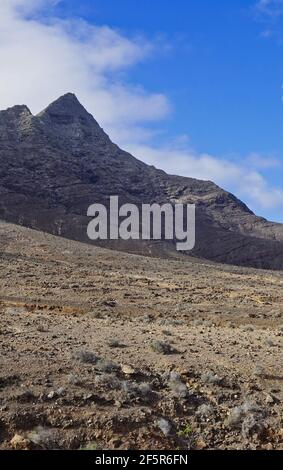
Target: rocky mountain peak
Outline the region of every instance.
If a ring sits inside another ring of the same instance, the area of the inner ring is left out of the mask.
[[[4,110],[0,111],[0,137],[1,145],[4,145],[4,142],[9,142],[11,139],[15,141],[19,139],[24,129],[29,128],[33,117],[32,113],[26,105],[17,105]]]
[[[81,116],[90,116],[89,114],[79,101],[74,93],[66,93],[53,102],[37,116],[43,116],[48,115],[52,117],[57,116],[70,116],[74,117]]]
[[[6,110],[12,114],[17,115],[32,115],[32,114],[29,108],[25,105],[17,105],[7,109],[9,110]]]
[[[5,110],[0,111],[0,119],[5,120],[16,120],[19,118],[25,117],[32,116],[32,114],[28,107],[25,105],[16,105],[14,106],[9,108]]]
[[[80,146],[94,141],[92,140],[107,142],[110,140],[109,139],[92,115],[88,112],[73,93],[66,93],[53,102],[45,109],[36,116],[37,119],[47,132],[52,133],[53,137],[58,138],[64,141],[64,145],[70,146],[71,148],[79,150]]]

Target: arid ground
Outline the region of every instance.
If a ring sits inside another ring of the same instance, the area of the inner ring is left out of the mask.
[[[126,254],[95,247],[8,224],[0,223],[0,333],[1,337],[0,380],[0,448],[5,449],[102,449],[283,449],[282,413],[283,383],[282,358],[283,312],[283,273],[220,265],[190,258],[170,260]]]

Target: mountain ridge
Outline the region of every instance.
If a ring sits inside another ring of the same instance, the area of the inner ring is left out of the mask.
[[[53,102],[37,115],[33,115],[26,105],[18,105],[0,112],[0,217],[4,220],[69,238],[90,243],[85,232],[89,220],[86,216],[88,206],[96,202],[108,205],[110,195],[119,195],[121,203],[128,202],[138,204],[175,202],[196,204],[197,214],[197,245],[191,255],[225,263],[274,269],[283,269],[283,225],[271,222],[257,216],[238,198],[209,181],[167,174],[163,171],[147,165],[113,143],[95,119],[81,104],[73,93],[67,93]],[[165,256],[176,256],[174,245],[165,241],[137,242],[110,241],[102,245],[132,252]]]

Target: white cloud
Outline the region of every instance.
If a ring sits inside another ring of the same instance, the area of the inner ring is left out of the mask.
[[[98,27],[76,19],[65,21],[47,15],[44,20],[40,18],[41,7],[50,8],[59,2],[55,0],[0,0],[0,109],[19,104],[27,104],[35,114],[59,96],[67,92],[74,92],[115,141],[146,162],[166,170],[171,173],[212,180],[246,200],[255,209],[282,207],[283,191],[269,186],[265,179],[261,176],[260,169],[267,167],[266,158],[253,155],[244,163],[240,164],[205,154],[198,154],[189,149],[189,138],[185,135],[175,139],[174,145],[156,148],[151,143],[153,137],[159,132],[152,123],[166,117],[170,111],[170,104],[165,94],[149,93],[139,85],[128,83],[126,72],[128,68],[151,57],[158,52],[154,44],[140,37],[130,38],[106,26]],[[264,10],[275,1],[260,1],[258,6]]]
[[[262,167],[264,163],[267,164],[268,158],[257,155],[253,155],[247,158],[243,163],[239,164],[232,161],[223,159],[207,154],[198,154],[188,148],[187,149],[173,146],[169,148],[156,148],[146,145],[128,145],[127,149],[139,158],[149,164],[160,167],[169,173],[174,174],[212,181],[237,195],[250,205],[256,211],[267,210],[279,208],[283,209],[283,189],[277,188],[272,188],[256,168]]]
[[[80,20],[61,21],[55,18],[43,23],[36,17],[28,16],[38,10],[39,5],[51,5],[51,0],[37,2],[33,0],[1,0],[0,9],[0,60],[1,64],[0,85],[0,107],[5,108],[16,103],[26,103],[35,114],[60,95],[70,91],[76,93],[79,98],[107,129],[115,128],[117,124],[131,125],[160,119],[166,116],[170,108],[167,98],[161,94],[149,94],[141,87],[130,85],[121,78],[120,72],[153,54],[154,45],[139,37],[130,39],[108,27],[97,27]]]

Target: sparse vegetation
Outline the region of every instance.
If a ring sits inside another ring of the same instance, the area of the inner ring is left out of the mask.
[[[241,406],[238,406],[232,409],[226,421],[226,425],[231,428],[240,429],[244,438],[247,438],[254,434],[258,435],[262,432],[265,427],[265,411],[255,403],[249,401],[245,401]]]
[[[80,450],[90,451],[94,451],[99,450],[99,447],[97,443],[98,442],[92,441],[85,444],[85,445],[80,448]]]
[[[252,437],[260,438],[262,434],[263,434],[267,427],[265,421],[262,416],[262,415],[255,414],[251,414],[251,415],[246,416],[242,423],[242,429],[241,427],[242,434],[245,439],[248,439]]]
[[[201,420],[205,420],[209,419],[214,418],[215,414],[215,411],[212,405],[210,404],[204,404],[200,406],[199,406],[196,412],[196,414]]]
[[[57,448],[58,446],[56,439],[54,430],[45,428],[40,426],[39,426],[27,434],[27,439],[31,442],[37,447],[41,449],[48,450],[52,450]]]
[[[119,370],[119,366],[118,366],[112,362],[105,359],[98,359],[95,364],[95,367],[96,369],[106,373],[111,373],[115,371]]]
[[[169,376],[169,384],[170,388],[175,396],[179,398],[186,398],[188,394],[188,390],[186,385],[183,383],[179,374],[173,371],[172,371]]]
[[[177,434],[180,438],[188,439],[191,435],[193,433],[193,429],[191,425],[188,423],[179,430]]]
[[[151,387],[148,383],[144,383],[138,384],[133,382],[125,381],[122,384],[122,391],[124,392],[125,398],[131,400],[135,399],[139,399],[146,402],[151,401],[153,394]]]
[[[74,354],[74,358],[78,360],[83,363],[94,364],[96,364],[99,359],[97,355],[91,352],[82,350],[80,351],[76,351]]]
[[[201,379],[203,383],[215,385],[219,385],[222,383],[223,379],[213,372],[211,371],[209,371],[202,374]]]
[[[122,384],[120,380],[116,377],[116,375],[109,373],[101,373],[103,374],[95,375],[94,380],[94,385],[102,389],[111,390],[119,390],[122,388]]]
[[[151,344],[151,348],[154,352],[166,355],[172,354],[176,352],[175,348],[172,347],[170,343],[163,341],[155,341]]]
[[[169,421],[163,418],[161,418],[157,421],[157,425],[164,435],[167,437],[170,435],[172,428],[172,426]]]

